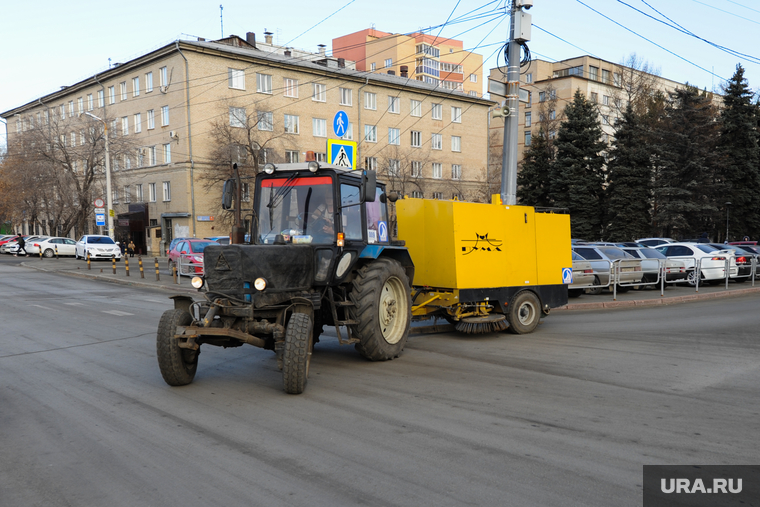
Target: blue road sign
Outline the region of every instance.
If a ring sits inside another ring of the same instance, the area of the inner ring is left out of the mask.
[[[96,226],[104,226],[106,225],[105,214],[96,214]]]
[[[563,284],[572,284],[573,282],[573,275],[572,268],[562,268],[562,274]]]
[[[346,112],[341,110],[337,112],[334,118],[333,127],[335,133],[337,137],[343,137],[346,133],[349,124],[348,117]]]
[[[341,167],[351,168],[351,170],[356,170],[356,159],[357,143],[352,141],[347,141],[328,139],[327,144],[327,149],[328,163]]]

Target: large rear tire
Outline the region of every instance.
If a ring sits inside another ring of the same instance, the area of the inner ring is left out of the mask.
[[[509,306],[507,317],[509,324],[508,330],[514,334],[525,334],[533,332],[539,323],[541,315],[541,306],[540,301],[536,294],[528,290],[524,290],[514,296]]]
[[[312,347],[313,324],[308,314],[295,312],[291,315],[285,332],[285,346],[283,356],[283,383],[285,392],[289,394],[301,394],[305,389],[309,371]]]
[[[350,296],[355,306],[349,310],[352,320],[357,321],[352,327],[353,335],[360,340],[355,349],[364,357],[373,361],[390,360],[400,355],[408,338],[411,319],[411,293],[406,272],[399,262],[391,259],[381,258],[361,268],[354,280]]]
[[[193,381],[197,368],[199,350],[197,351],[180,348],[177,341],[174,337],[177,327],[189,325],[192,321],[191,315],[185,311],[177,309],[164,311],[159,323],[157,335],[157,359],[162,376],[167,384],[173,386],[181,386],[189,384]]]

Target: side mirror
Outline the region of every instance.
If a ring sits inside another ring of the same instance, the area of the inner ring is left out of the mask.
[[[376,190],[377,178],[376,171],[369,170],[365,170],[362,174],[362,181],[361,196],[363,202],[374,202],[376,198]]]
[[[235,180],[229,179],[224,182],[222,198],[222,207],[224,210],[228,210],[232,208],[233,197],[235,192]]]

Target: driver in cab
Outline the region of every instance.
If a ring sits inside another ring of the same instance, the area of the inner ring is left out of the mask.
[[[323,240],[332,240],[335,234],[334,217],[334,208],[332,198],[328,197],[324,203],[318,205],[316,209],[311,215],[311,224],[310,229],[314,232],[315,239]]]

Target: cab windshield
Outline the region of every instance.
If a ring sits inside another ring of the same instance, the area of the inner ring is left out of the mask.
[[[261,244],[273,244],[277,235],[282,235],[285,242],[300,243],[334,243],[336,234],[334,222],[335,212],[333,193],[333,179],[329,176],[299,176],[297,172],[289,177],[263,179],[259,188],[257,233],[254,243]]]

